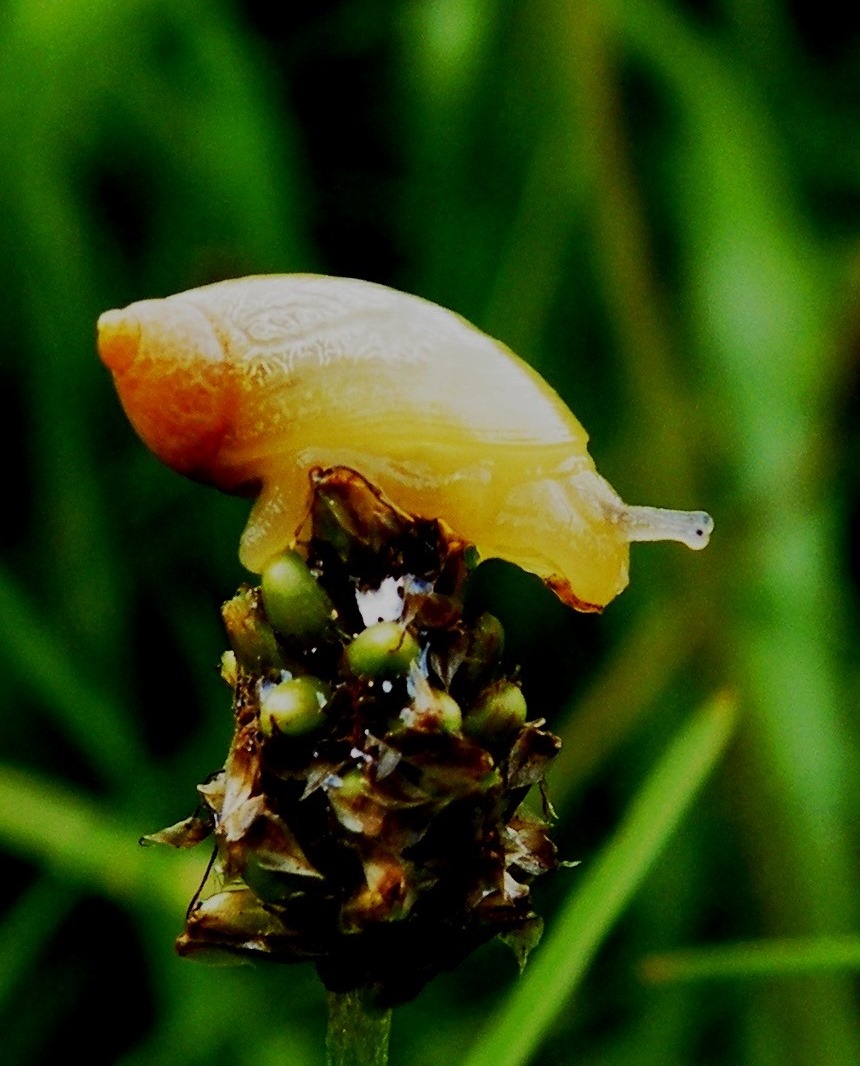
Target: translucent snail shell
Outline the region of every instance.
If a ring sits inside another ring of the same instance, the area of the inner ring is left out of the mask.
[[[586,449],[587,433],[550,386],[510,350],[457,315],[420,298],[365,281],[310,275],[279,275],[235,279],[103,313],[98,323],[100,357],[112,372],[123,407],[140,437],[159,458],[181,473],[227,492],[258,496],[239,546],[241,562],[254,573],[289,543],[308,512],[309,473],[314,467],[346,466],[358,471],[401,507],[415,514],[443,519],[485,557],[502,557],[543,578],[566,603],[583,610],[599,610],[628,584],[629,541],[674,539],[694,548],[705,547],[713,524],[708,514],[626,506],[597,471]]]

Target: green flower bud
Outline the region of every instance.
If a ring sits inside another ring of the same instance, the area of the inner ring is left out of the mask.
[[[414,669],[412,679],[415,689],[415,697],[410,708],[403,711],[399,720],[411,728],[441,730],[452,733],[460,732],[463,720],[462,712],[460,706],[448,693],[431,687],[427,681]]]
[[[346,649],[346,663],[355,675],[376,678],[397,676],[407,674],[410,665],[419,655],[419,647],[414,637],[397,622],[379,622],[368,627],[356,636]]]
[[[288,551],[273,558],[263,570],[261,584],[263,603],[267,617],[276,631],[284,636],[310,640],[323,636],[331,627],[336,614],[333,604],[304,561],[296,552]]]
[[[509,735],[520,729],[526,720],[527,708],[525,699],[519,686],[509,681],[502,681],[485,689],[475,704],[470,708],[463,721],[463,732],[476,740],[493,739]]]
[[[340,798],[351,801],[367,796],[369,784],[361,769],[355,767],[340,775],[339,783],[335,785],[334,790]]]
[[[283,681],[264,690],[260,705],[260,728],[266,736],[282,735],[297,736],[305,734],[321,726],[326,721],[323,709],[330,695],[328,688],[318,679],[305,676]]]
[[[488,681],[501,660],[504,647],[504,631],[501,623],[494,615],[484,611],[469,627],[466,653],[457,673],[458,684],[470,687],[483,685]]]
[[[443,729],[449,732],[458,732],[462,729],[463,717],[460,706],[449,694],[437,691],[434,695],[434,710]]]
[[[472,657],[479,658],[489,665],[496,665],[501,658],[504,648],[504,630],[502,624],[497,617],[488,612],[483,612],[475,621],[472,627],[472,645],[469,651]]]

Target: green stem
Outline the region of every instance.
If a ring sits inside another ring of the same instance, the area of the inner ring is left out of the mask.
[[[369,1006],[365,992],[360,989],[343,993],[328,992],[328,1026],[326,1038],[327,1066],[387,1066],[391,1015],[391,1009],[378,1010]]]

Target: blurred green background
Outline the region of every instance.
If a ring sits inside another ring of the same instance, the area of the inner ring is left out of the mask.
[[[703,556],[672,547],[635,546],[630,589],[599,618],[569,613],[537,581],[496,562],[480,569],[475,591],[505,622],[533,716],[545,715],[565,743],[552,784],[562,856],[583,861],[536,890],[549,935],[667,747],[714,691],[733,692],[739,720],[731,745],[640,883],[619,859],[633,899],[607,931],[573,996],[563,990],[528,1062],[607,1065],[860,1063],[857,812],[860,447],[857,400],[860,272],[860,19],[813,3],[656,0],[334,0],[280,5],[234,0],[4,0],[0,14],[0,259],[4,337],[0,360],[7,467],[0,572],[0,854],[0,1003],[4,1063],[47,1063],[76,1049],[90,1065],[321,1063],[325,999],[310,967],[212,970],[174,958],[171,946],[208,855],[139,850],[137,836],[191,813],[196,782],[221,765],[231,730],[228,693],[215,670],[223,644],[217,607],[244,577],[235,555],[248,504],[183,481],[154,460],[129,430],[93,344],[99,311],[234,275],[301,270],[369,278],[420,294],[457,310],[516,349],[549,379],[588,428],[600,470],[628,501],[710,509],[718,528]],[[496,1061],[487,1020],[507,1016],[517,966],[493,944],[395,1014],[393,1063]],[[749,941],[772,941],[765,955],[726,948]],[[641,961],[685,947],[690,955]]]

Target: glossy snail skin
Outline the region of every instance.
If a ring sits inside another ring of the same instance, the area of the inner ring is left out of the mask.
[[[422,299],[365,281],[309,275],[277,275],[235,279],[104,313],[98,322],[100,358],[111,369],[123,407],[139,435],[157,456],[179,472],[228,492],[258,496],[239,547],[241,560],[249,570],[259,573],[267,560],[290,543],[307,514],[312,468],[342,465],[358,471],[405,510],[443,520],[487,557],[501,557],[539,575],[568,603],[580,609],[600,609],[627,585],[629,541],[675,539],[697,549],[706,545],[713,523],[705,513],[627,507],[597,471],[586,449],[587,433],[549,385],[515,354],[455,314]]]

